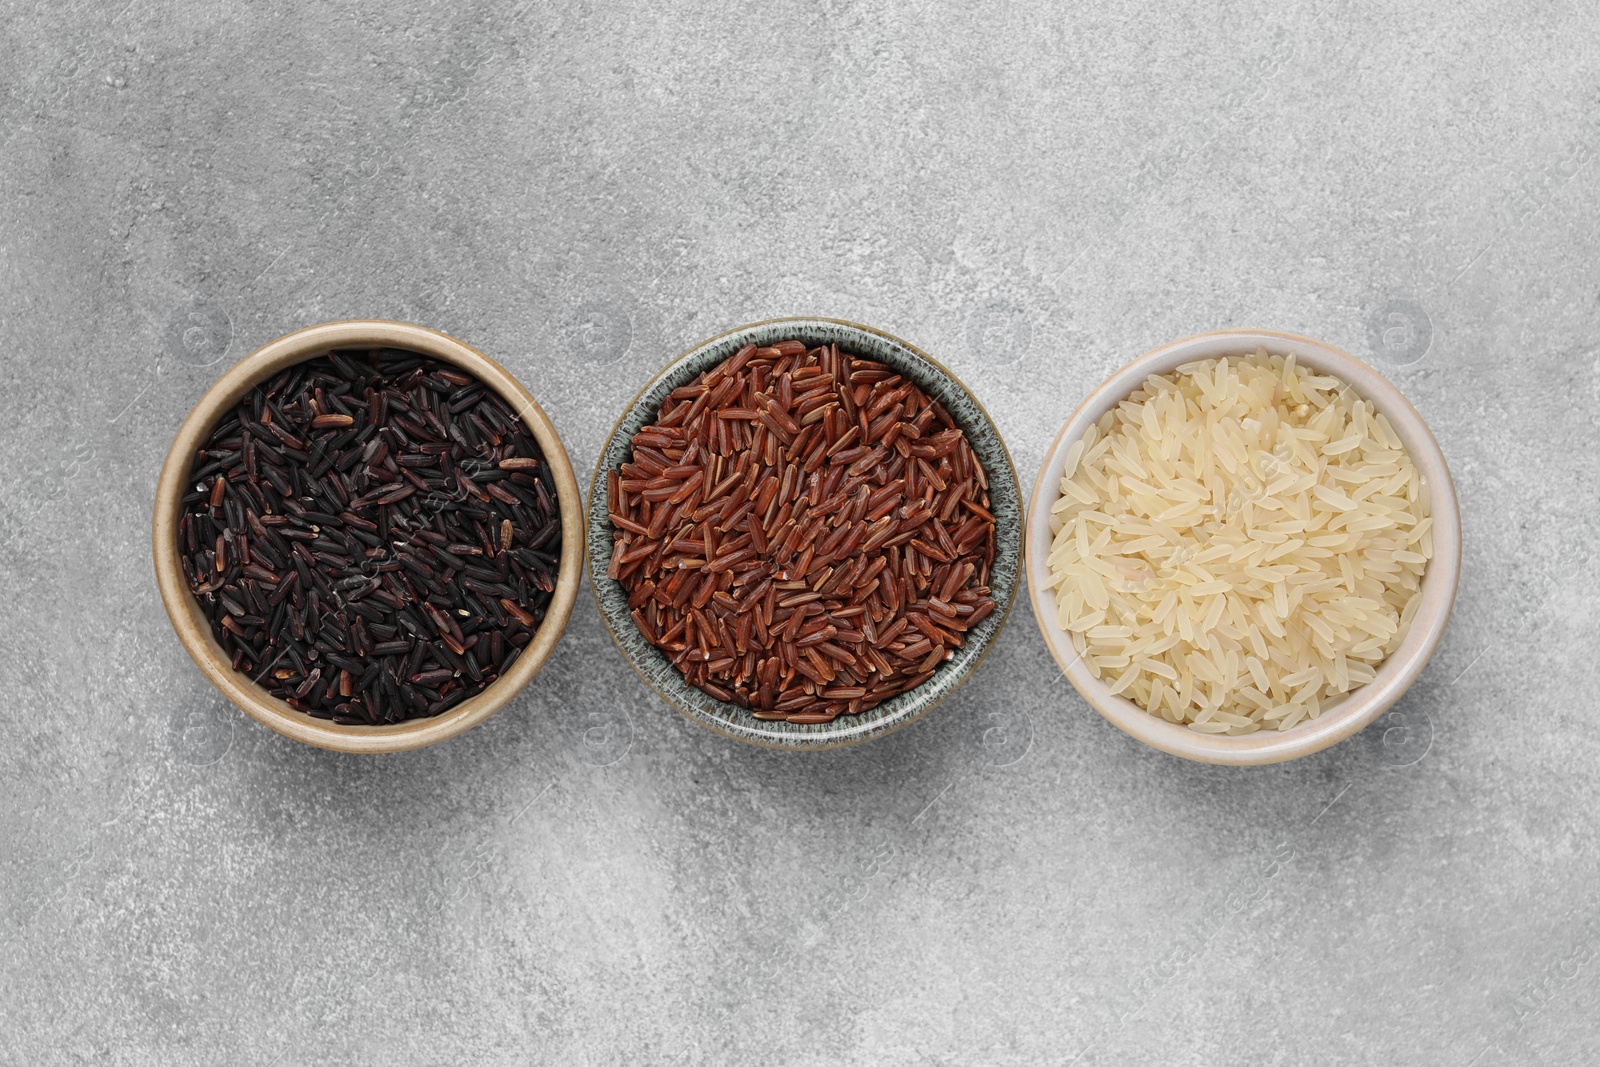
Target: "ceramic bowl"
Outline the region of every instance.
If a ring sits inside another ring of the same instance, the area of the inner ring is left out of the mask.
[[[344,321],[309,327],[272,341],[232,366],[201,398],[179,428],[160,475],[154,510],[153,548],[158,584],[167,613],[184,647],[208,679],[228,699],[259,722],[295,740],[323,748],[355,753],[391,752],[421,747],[452,737],[489,718],[531,681],[548,659],[567,624],[581,578],[584,538],[581,501],[575,476],[560,437],[530,393],[504,368],[477,350],[442,333],[414,325],[383,321]],[[555,478],[563,539],[556,586],[544,621],[510,668],[484,691],[437,716],[381,726],[340,725],[305,714],[277,698],[243,674],[234,671],[188,587],[180,562],[177,535],[192,459],[219,420],[256,385],[289,366],[339,347],[397,348],[416,352],[453,364],[493,389],[519,414],[539,444]]]
[[[1058,434],[1046,454],[1030,497],[1025,566],[1035,617],[1053,656],[1084,699],[1113,724],[1137,739],[1173,755],[1216,764],[1247,765],[1275,763],[1308,755],[1353,735],[1389,709],[1419,675],[1439,644],[1454,602],[1461,563],[1461,528],[1455,492],[1444,456],[1424,420],[1398,389],[1366,364],[1336,348],[1305,337],[1265,330],[1227,330],[1195,336],[1160,347],[1118,370],[1089,396]],[[1057,498],[1067,450],[1088,428],[1153,374],[1163,374],[1192,361],[1253,352],[1260,348],[1281,356],[1296,352],[1299,363],[1340,378],[1387,416],[1432,492],[1434,554],[1422,583],[1422,600],[1407,637],[1379,669],[1375,679],[1317,717],[1284,731],[1266,730],[1241,736],[1202,734],[1149,714],[1124,697],[1109,693],[1109,682],[1094,678],[1079,656],[1068,634],[1057,625],[1055,593],[1043,587],[1049,576],[1047,561],[1051,544],[1050,509]]]
[[[997,429],[983,407],[950,371],[905,341],[864,325],[826,318],[788,318],[742,326],[692,347],[652,379],[629,405],[606,441],[590,490],[588,518],[590,579],[604,620],[627,661],[668,703],[692,720],[736,740],[777,748],[810,749],[841,747],[876,738],[915,721],[963,684],[986,654],[1004,624],[1018,587],[1022,528],[1021,494],[1014,467]],[[842,716],[825,725],[756,720],[744,708],[718,700],[686,683],[667,657],[643,638],[632,621],[622,584],[606,576],[613,548],[606,475],[629,459],[633,434],[654,420],[666,395],[731,356],[745,344],[769,345],[793,337],[813,346],[836,342],[841,348],[892,367],[945,406],[964,433],[986,473],[996,525],[996,556],[990,577],[996,611],[967,634],[964,647],[923,684],[856,716]]]

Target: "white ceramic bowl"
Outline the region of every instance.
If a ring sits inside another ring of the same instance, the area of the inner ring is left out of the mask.
[[[1173,755],[1216,764],[1251,765],[1275,763],[1308,755],[1353,735],[1389,709],[1418,676],[1439,644],[1455,599],[1461,561],[1461,527],[1455,491],[1444,456],[1423,419],[1397,388],[1366,364],[1336,348],[1305,337],[1266,330],[1227,330],[1198,335],[1157,348],[1117,371],[1083,402],[1049,447],[1031,493],[1024,542],[1025,570],[1034,612],[1048,648],[1079,693],[1108,720],[1133,737]],[[1145,378],[1197,360],[1255,352],[1259,347],[1280,356],[1295,352],[1301,364],[1340,378],[1387,416],[1431,490],[1434,552],[1423,581],[1421,604],[1408,633],[1398,649],[1380,666],[1375,679],[1317,717],[1284,731],[1262,731],[1241,736],[1202,734],[1148,713],[1123,696],[1110,694],[1108,682],[1095,678],[1079,656],[1068,634],[1058,626],[1055,593],[1043,587],[1049,576],[1047,563],[1052,536],[1049,524],[1050,508],[1057,498],[1067,449],[1098,419],[1137,388]]]

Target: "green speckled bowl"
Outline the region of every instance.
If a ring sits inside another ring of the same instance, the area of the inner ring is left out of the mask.
[[[951,372],[909,343],[866,326],[835,319],[789,317],[743,326],[694,346],[651,380],[629,406],[604,445],[590,490],[588,518],[590,580],[603,618],[620,650],[637,672],[669,703],[693,721],[735,739],[762,746],[793,749],[824,749],[860,743],[883,735],[916,720],[963,684],[990,648],[1009,615],[1020,578],[1023,509],[1017,474],[1002,438],[984,408]],[[988,478],[991,503],[996,519],[996,556],[991,572],[991,591],[997,609],[966,636],[966,644],[925,683],[868,711],[815,726],[756,720],[742,707],[718,700],[687,684],[675,666],[639,633],[630,616],[625,589],[607,575],[613,549],[606,474],[628,460],[633,434],[655,419],[665,395],[730,357],[745,344],[769,345],[793,337],[813,346],[830,343],[892,367],[945,406],[967,437]]]

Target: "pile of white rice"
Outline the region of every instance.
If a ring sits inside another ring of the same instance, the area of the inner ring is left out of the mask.
[[[1419,602],[1419,589],[1432,549],[1430,492],[1388,420],[1341,381],[1264,352],[1185,364],[1170,375],[1152,376],[1068,449],[1059,498],[1051,509],[1050,587],[1056,588],[1057,619],[1094,675],[1147,711],[1200,732],[1239,735],[1265,728],[1283,730],[1313,718],[1374,677],[1377,666],[1402,642]]]

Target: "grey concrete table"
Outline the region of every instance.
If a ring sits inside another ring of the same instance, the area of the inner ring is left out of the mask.
[[[1595,508],[1600,498],[1600,14],[1594,3],[1411,5],[1319,0],[1161,13],[1132,4],[778,4],[746,16],[725,5],[176,3],[5,5],[0,15],[0,633],[0,1062],[15,1064],[1436,1064],[1591,1063],[1600,1060]],[[1324,338],[1381,366],[1432,422],[1457,475],[1468,541],[1461,596],[1441,653],[1393,716],[1344,745],[1294,764],[1243,772],[1188,764],[1141,747],[1100,720],[1059,677],[1024,602],[971,685],[922,723],[857,750],[805,756],[744,748],[685,722],[626,670],[586,593],[552,662],[533,686],[486,726],[436,748],[391,758],[338,757],[284,741],[221,702],[175,642],[155,593],[146,533],[157,469],[179,419],[223,367],[281,332],[332,318],[391,317],[437,326],[496,355],[542,399],[586,477],[621,406],[671,355],[729,325],[796,312],[850,317],[902,335],[951,365],[992,409],[1027,481],[1065,415],[1111,369],[1156,344],[1218,326],[1271,326]]]

